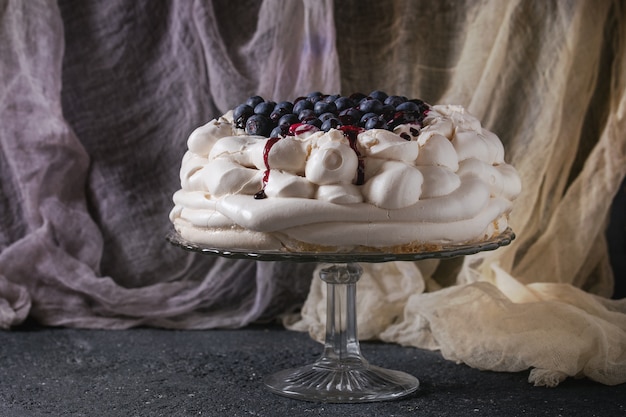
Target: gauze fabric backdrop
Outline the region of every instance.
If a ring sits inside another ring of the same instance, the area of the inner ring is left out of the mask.
[[[166,243],[172,194],[179,188],[178,170],[190,131],[256,93],[270,99],[292,98],[314,90],[345,93],[381,89],[438,103],[462,104],[503,140],[508,161],[519,170],[524,186],[510,219],[518,238],[508,247],[463,258],[368,265],[358,287],[359,337],[440,350],[444,357],[482,369],[514,372],[531,368],[530,382],[553,387],[569,376],[586,376],[605,384],[626,383],[626,300],[610,300],[614,283],[604,234],[611,202],[626,174],[626,7],[622,1],[376,1],[132,1],[124,0],[71,2],[0,0],[0,177],[0,328],[11,328],[30,318],[44,325],[92,328],[126,328],[142,325],[179,329],[232,327],[281,318],[287,326],[321,339],[325,320],[325,291],[311,264],[260,263],[213,258],[187,252]]]

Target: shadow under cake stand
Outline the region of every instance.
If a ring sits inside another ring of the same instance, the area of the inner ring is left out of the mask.
[[[385,369],[371,364],[362,356],[357,335],[356,308],[356,284],[362,273],[359,263],[376,263],[394,261],[413,261],[435,258],[441,259],[474,254],[482,251],[493,250],[511,243],[515,236],[510,227],[501,234],[489,240],[474,244],[446,246],[433,251],[403,253],[380,253],[376,252],[344,253],[300,252],[229,250],[214,248],[187,241],[174,231],[166,238],[170,243],[190,251],[229,258],[262,261],[311,262],[328,264],[319,271],[319,278],[327,284],[327,315],[325,341],[322,355],[313,363],[297,368],[279,371],[265,378],[265,386],[273,393],[301,400],[337,403],[352,403],[391,400],[407,396],[419,388],[419,380],[413,376],[401,371]]]

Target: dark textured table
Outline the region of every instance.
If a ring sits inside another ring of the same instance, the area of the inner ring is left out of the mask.
[[[527,382],[528,373],[497,373],[480,371],[444,360],[438,353],[390,344],[362,342],[361,348],[370,363],[393,369],[400,369],[419,377],[421,385],[417,393],[403,400],[358,404],[329,404],[298,401],[271,394],[262,386],[263,377],[275,371],[312,362],[321,354],[322,346],[310,339],[307,334],[288,331],[276,326],[255,326],[239,330],[177,331],[142,329],[117,331],[54,329],[32,327],[0,332],[0,416],[273,416],[603,416],[626,416],[626,385],[606,386],[584,379],[569,379],[556,388],[535,387]]]

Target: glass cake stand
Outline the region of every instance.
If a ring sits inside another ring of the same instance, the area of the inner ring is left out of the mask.
[[[329,264],[320,269],[319,278],[327,284],[327,315],[325,341],[323,353],[314,363],[297,368],[279,371],[265,378],[265,386],[273,393],[301,400],[338,403],[370,402],[397,399],[415,392],[419,386],[418,378],[401,371],[385,369],[371,364],[362,356],[357,335],[356,308],[356,284],[362,273],[359,263],[375,263],[393,261],[414,261],[432,258],[447,258],[473,254],[507,245],[516,237],[510,228],[499,235],[487,241],[469,245],[452,245],[429,251],[405,253],[381,253],[377,252],[343,253],[262,251],[228,250],[208,247],[187,241],[175,232],[166,237],[169,242],[184,249],[205,254],[231,258],[264,261],[315,262]]]

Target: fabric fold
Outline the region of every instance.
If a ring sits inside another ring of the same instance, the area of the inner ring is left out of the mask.
[[[193,128],[254,92],[261,78],[269,82],[282,75],[271,73],[227,46],[234,32],[219,18],[230,2],[211,4],[199,2],[153,2],[60,3],[8,1],[2,9],[2,59],[0,100],[3,192],[0,258],[2,328],[9,328],[23,322],[28,314],[43,325],[97,328],[125,328],[142,325],[175,328],[239,327],[260,320],[270,320],[303,302],[314,266],[220,259],[189,252],[171,245],[164,239],[171,229],[168,218],[186,138]],[[328,1],[321,4],[296,2],[296,7],[306,11],[301,21],[310,28],[306,36],[318,38],[319,19],[333,17]],[[293,88],[300,90],[336,88],[338,77],[301,77]],[[335,61],[307,66],[312,73],[338,74]],[[281,26],[274,20],[241,32],[238,36],[254,38],[257,30]],[[273,50],[277,40],[257,39],[257,47]],[[297,64],[297,48],[291,48],[284,57]],[[247,13],[251,22],[257,18],[253,7]],[[323,34],[333,48],[332,32]],[[269,2],[261,7],[278,8],[278,4]],[[225,80],[250,80],[246,83],[232,83]]]
[[[612,311],[603,306],[594,296],[568,284],[542,283],[523,285],[497,266],[492,266],[498,277],[498,285],[482,282],[461,285],[426,294],[412,296],[407,303],[403,322],[390,327],[380,335],[382,340],[420,347],[439,349],[445,358],[483,370],[500,371],[521,371],[530,369],[529,382],[539,386],[556,386],[567,377],[587,377],[603,384],[614,385],[626,382],[626,310]],[[435,342],[424,345],[415,341],[414,334],[425,333],[422,338]]]

